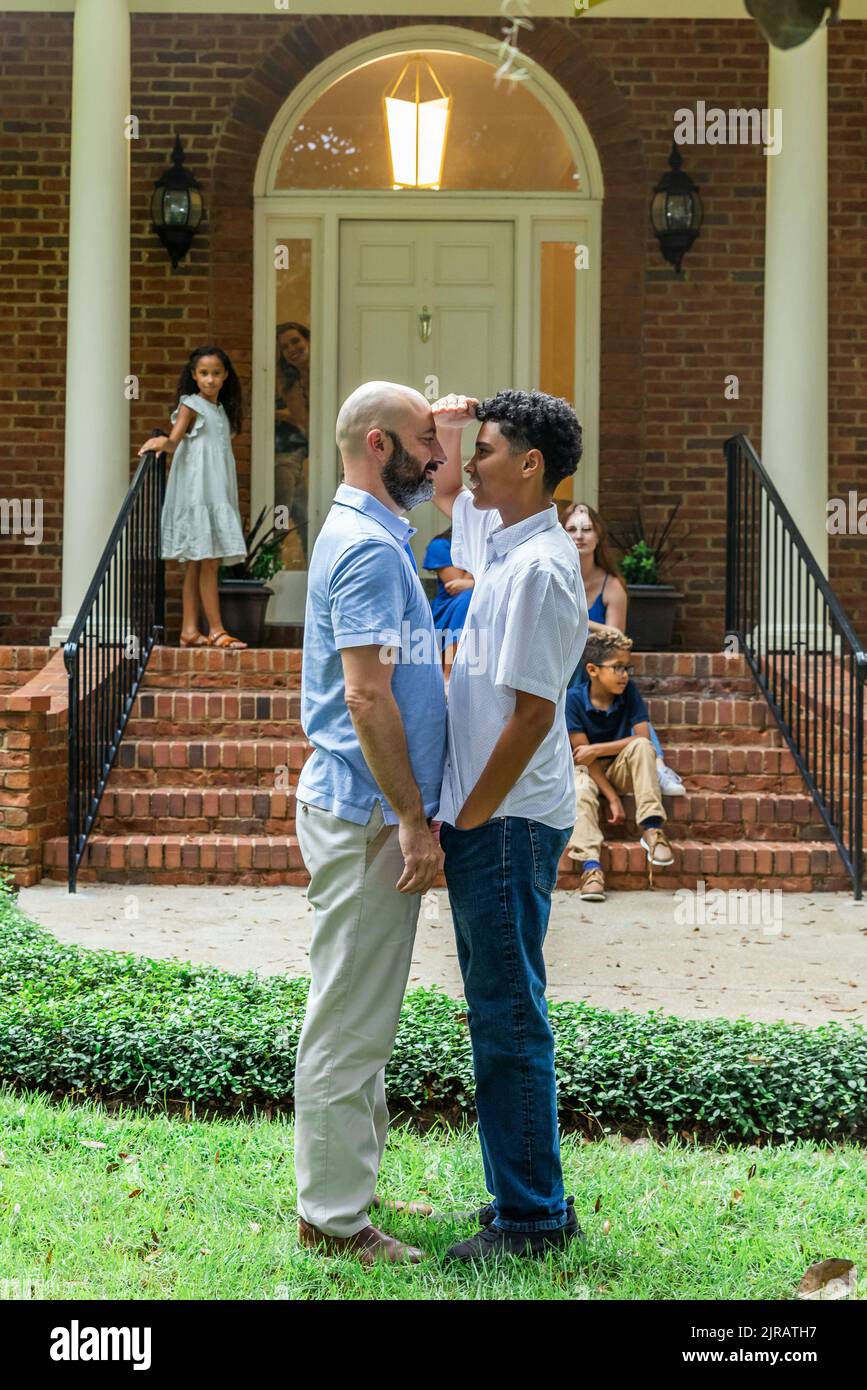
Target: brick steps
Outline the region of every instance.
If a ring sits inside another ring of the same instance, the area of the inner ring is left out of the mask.
[[[763,700],[727,696],[705,697],[688,695],[684,696],[652,695],[646,700],[653,724],[675,728],[684,726],[690,729],[717,730],[737,729],[739,733],[746,730],[778,732],[767,705]]]
[[[99,827],[105,834],[202,834],[215,833],[236,834],[293,835],[295,826],[295,795],[293,790],[279,790],[271,786],[252,785],[244,787],[159,787],[127,788],[108,786],[100,806]]]
[[[636,666],[636,678],[640,683],[642,693],[645,699],[660,693],[673,698],[718,698],[722,695],[751,700],[756,697],[755,681],[751,675],[743,675],[732,677],[713,677],[695,674],[689,675],[649,675],[640,673],[637,667],[640,654],[633,654],[632,659]]]
[[[105,882],[171,884],[240,884],[305,886],[309,882],[296,837],[287,835],[108,835],[96,833],[90,836],[79,873],[79,882]],[[62,879],[66,876],[67,840],[60,838],[46,841],[45,869],[47,878]]]
[[[154,649],[143,680],[143,689],[222,688],[300,689],[301,649],[285,648],[261,649],[236,652],[205,648],[185,649],[161,646]],[[704,693],[736,692],[755,698],[754,682],[743,658],[722,653],[668,653],[631,653],[637,678],[646,694],[652,694],[662,682],[672,695],[685,691]]]
[[[673,724],[666,720],[656,719],[651,703],[649,709],[651,721],[665,749],[681,744],[693,745],[699,743],[708,744],[710,740],[716,745],[726,744],[749,745],[770,748],[784,747],[782,737],[776,728],[757,728],[746,725],[740,726],[688,724]]]
[[[206,787],[170,786],[135,788],[108,787],[100,807],[99,828],[105,834],[129,835],[194,834],[295,835],[295,792],[253,785],[246,787]],[[690,792],[686,797],[666,798],[669,836],[707,841],[749,837],[757,841],[824,840],[827,833],[809,796],[754,793],[731,796],[710,792]],[[628,825],[605,827],[606,837],[613,842],[634,836],[635,812],[634,797],[623,797]]]
[[[106,835],[99,833],[90,837],[79,876],[81,882],[220,884],[305,886],[308,880],[294,835]],[[695,888],[700,880],[709,888],[777,888],[797,891],[844,889],[849,885],[835,850],[828,844],[735,841],[725,844],[708,844],[693,840],[674,841],[675,863],[671,869],[654,869],[655,885],[663,891],[678,887]],[[601,857],[608,887],[626,889],[647,888],[646,854],[636,840],[605,844]],[[60,838],[47,841],[45,861],[46,877],[64,880],[66,873],[67,840]],[[558,880],[559,888],[577,889],[580,880],[571,861],[564,854]]]
[[[189,649],[158,647],[152,653],[143,679],[142,690],[168,689],[177,690],[193,687],[197,690],[212,689],[270,689],[285,693],[289,689],[300,689],[301,667],[301,650],[281,648],[263,650],[223,651],[206,648]]]
[[[784,747],[718,743],[711,745],[704,740],[693,746],[667,742],[661,733],[667,763],[677,772],[690,788],[735,794],[760,791],[796,794],[804,791],[803,779],[789,750]]]
[[[654,885],[662,891],[683,887],[694,888],[703,880],[708,889],[779,889],[783,891],[846,891],[851,884],[832,843],[734,841],[724,844],[708,844],[694,839],[671,841],[676,861],[671,869],[654,868]],[[603,846],[602,862],[608,888],[620,889],[648,888],[646,853],[636,840]],[[580,877],[561,862],[558,888],[578,889]]]
[[[259,733],[269,732],[264,726],[279,725],[279,733],[286,734],[293,725],[300,731],[300,689],[236,685],[202,686],[198,679],[185,688],[143,686],[127,730],[127,737],[146,736],[155,732],[179,736],[205,733],[218,734],[242,731],[245,723],[254,724]],[[647,703],[654,726],[665,731],[670,741],[694,742],[702,730],[706,736],[710,731],[724,741],[766,741],[778,747],[781,740],[763,700],[738,696],[693,693],[675,696],[650,694]],[[254,678],[254,671],[240,674]]]
[[[126,738],[184,738],[198,736],[277,738],[289,736],[303,738],[300,720],[300,690],[238,689],[141,690],[126,729]]]
[[[153,654],[80,871],[82,882],[304,885],[307,880],[295,834],[295,786],[311,749],[300,727],[301,652],[289,648],[234,652],[158,648]],[[634,656],[637,678],[671,765],[686,782],[687,797],[667,798],[668,830],[676,855],[672,870],[654,870],[658,888],[695,887],[700,880],[717,888],[847,889],[848,879],[799,773],[742,658],[718,653],[641,653]],[[635,889],[648,886],[646,855],[638,842],[632,797],[625,797],[627,824],[604,828],[603,863],[610,888]],[[66,840],[57,838],[46,846],[45,869],[50,878],[66,878]],[[573,890],[580,883],[573,862],[564,855],[558,885]]]
[[[299,771],[313,749],[304,738],[261,739],[249,737],[159,739],[139,738],[122,742],[117,765],[111,775],[111,786],[158,786],[168,781],[173,785],[190,786],[226,786],[237,788],[239,783],[274,787],[276,774],[283,768],[289,785],[297,783]]]
[[[171,784],[188,786],[221,785],[237,787],[240,775],[246,785],[273,786],[275,770],[286,766],[289,785],[293,785],[312,748],[303,737],[264,738],[228,736],[172,739],[168,734],[158,737],[125,737],[110,786],[161,785],[170,773]],[[706,731],[701,731],[702,742],[692,745],[666,741],[665,730],[661,733],[668,763],[696,789],[730,793],[766,791],[797,793],[803,791],[803,781],[788,749],[771,745],[708,743]]]

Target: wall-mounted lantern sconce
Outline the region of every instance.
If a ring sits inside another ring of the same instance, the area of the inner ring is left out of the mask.
[[[199,184],[184,166],[184,154],[179,135],[176,135],[172,156],[172,164],[155,184],[151,200],[153,227],[171,257],[173,268],[177,268],[179,262],[187,253],[203,216],[203,201]]]
[[[765,37],[772,46],[786,50],[806,42],[825,20],[825,12],[828,11],[827,25],[834,25],[840,22],[839,10],[840,0],[744,0],[746,9],[756,20]]]
[[[655,189],[650,209],[651,221],[665,259],[673,265],[676,273],[680,274],[682,259],[699,234],[703,216],[703,206],[698,189],[689,175],[682,170],[682,157],[674,142],[669,159],[670,171],[663,175]]]

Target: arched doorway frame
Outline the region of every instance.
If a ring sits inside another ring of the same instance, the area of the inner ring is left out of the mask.
[[[588,265],[577,273],[577,297],[574,400],[583,427],[584,451],[572,494],[596,505],[599,485],[599,417],[601,337],[601,229],[604,186],[600,158],[590,130],[571,97],[541,65],[522,53],[521,62],[529,76],[523,84],[549,113],[564,134],[580,177],[576,193],[477,191],[398,192],[390,190],[276,190],[274,183],[281,152],[297,123],[327,88],[356,68],[377,59],[420,49],[462,54],[496,64],[497,43],[488,34],[450,25],[415,25],[369,35],[330,54],[295,86],[273,119],[261,147],[254,177],[254,278],[251,502],[253,515],[273,498],[275,287],[275,250],[282,237],[312,237],[311,381],[317,381],[317,400],[310,419],[310,456],[321,461],[335,455],[334,478],[320,465],[310,496],[310,535],[313,539],[325,516],[339,474],[333,427],[339,405],[336,364],[338,348],[338,265],[340,222],[344,219],[422,219],[448,214],[458,219],[515,220],[514,314],[514,379],[509,385],[532,388],[539,358],[539,241],[565,239],[587,246]],[[303,590],[302,576],[276,576],[278,593],[269,610],[270,621],[298,621]]]

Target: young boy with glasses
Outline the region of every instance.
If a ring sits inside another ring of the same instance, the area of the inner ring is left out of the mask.
[[[636,802],[636,818],[641,831],[640,842],[647,855],[651,885],[653,868],[671,866],[675,857],[662,827],[665,819],[655,751],[649,737],[649,715],[644,700],[630,678],[634,669],[626,660],[632,645],[631,639],[613,632],[591,636],[585,646],[584,663],[587,679],[567,693],[566,719],[575,767],[576,821],[569,844],[569,856],[581,865],[580,895],[584,901],[605,901],[605,885],[600,856],[603,839],[599,811],[600,796],[607,800],[610,825],[624,823],[626,814],[619,793],[633,792]]]

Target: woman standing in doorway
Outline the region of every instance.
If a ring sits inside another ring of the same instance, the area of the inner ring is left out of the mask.
[[[286,507],[287,518],[296,529],[305,559],[307,554],[308,500],[308,480],[305,472],[309,455],[310,329],[298,321],[284,321],[277,326],[276,335],[277,352],[275,414],[275,506]]]

